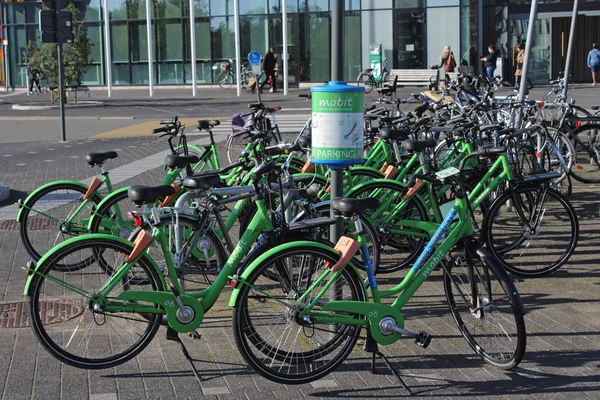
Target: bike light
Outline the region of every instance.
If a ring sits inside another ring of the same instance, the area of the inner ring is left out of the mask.
[[[142,227],[143,223],[143,219],[142,216],[131,212],[127,212],[129,213],[127,214],[129,218],[134,220],[134,223],[136,227]]]
[[[578,129],[582,124],[580,120],[576,120],[578,121],[575,121],[575,125]]]
[[[538,107],[543,107],[545,103],[543,102],[545,101],[539,101],[538,105],[540,106]]]

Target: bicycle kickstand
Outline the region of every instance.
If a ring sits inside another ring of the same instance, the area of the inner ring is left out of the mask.
[[[195,377],[200,384],[202,383],[202,379],[194,365],[193,361],[187,349],[179,337],[177,332],[167,325],[166,339],[169,340],[174,341],[179,343],[181,349],[184,356],[188,362],[190,366]],[[200,336],[195,330],[191,336],[195,339],[199,339]]]
[[[387,367],[390,371],[398,380],[400,384],[408,396],[412,396],[412,393],[401,377],[384,354],[382,354],[379,350],[377,342],[373,338],[369,330],[367,330],[367,336],[364,347],[364,351],[372,353],[371,364],[371,373],[376,374],[377,372],[375,366],[376,358],[377,354],[383,360]]]

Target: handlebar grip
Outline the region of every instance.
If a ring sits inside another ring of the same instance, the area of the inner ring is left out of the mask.
[[[299,97],[310,99],[312,98],[310,97],[312,97],[310,93],[308,94],[300,94]]]
[[[156,128],[152,130],[153,135],[154,134],[159,133],[167,133],[169,132],[169,128],[167,127],[163,127],[159,128]]]

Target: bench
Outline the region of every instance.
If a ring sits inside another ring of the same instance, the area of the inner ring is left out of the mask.
[[[398,77],[397,84],[404,86],[428,86],[432,88],[437,88],[439,84],[438,73],[439,69],[391,69],[389,79],[391,81]],[[450,79],[456,79],[458,72],[448,73]]]

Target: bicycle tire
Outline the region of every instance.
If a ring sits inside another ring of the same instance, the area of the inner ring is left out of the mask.
[[[311,285],[314,277],[319,276],[325,266],[325,261],[335,263],[339,257],[330,251],[315,246],[300,246],[280,251],[270,256],[244,281],[248,283],[242,285],[233,314],[233,332],[238,349],[249,365],[261,375],[272,381],[287,384],[301,384],[316,380],[330,373],[348,357],[357,341],[360,331],[360,326],[325,323],[322,328],[297,316],[293,309],[302,307],[294,301]],[[366,297],[359,276],[350,268],[344,268],[335,286],[337,290],[332,297],[356,301],[365,301]],[[317,310],[328,301],[323,298],[313,310]],[[276,281],[270,279],[275,273],[281,278]],[[321,290],[317,286],[315,296]],[[275,302],[271,296],[280,300]],[[294,270],[287,270],[284,265]]]
[[[575,151],[575,162],[570,172],[572,177],[581,182],[586,183],[600,183],[600,161],[598,155],[600,151],[600,124],[585,124],[574,130],[571,134],[573,138],[573,143]]]
[[[358,77],[356,82],[357,86],[361,86],[365,88],[365,94],[366,94],[370,93],[373,89],[375,85],[372,75],[368,74],[363,74]]]
[[[487,362],[501,369],[511,369],[517,366],[524,356],[526,345],[526,333],[523,306],[514,283],[500,265],[493,265],[494,260],[487,250],[481,248],[477,253],[471,250],[445,263],[444,270],[444,287],[447,301],[453,318],[466,341],[475,352]]]
[[[244,131],[240,132],[235,132],[230,135],[227,139],[226,144],[226,153],[229,164],[230,163],[238,162],[240,156],[245,149],[248,144],[253,141],[252,133]]]
[[[391,233],[390,228],[402,232],[404,228],[400,221],[409,219],[414,220],[428,221],[429,217],[424,206],[416,196],[412,197],[397,217],[392,227],[382,226],[383,220],[401,200],[403,186],[393,181],[388,182],[375,182],[369,183],[354,191],[349,192],[346,196],[356,198],[377,197],[384,200],[381,206],[386,208],[377,212],[383,211],[383,215],[377,218],[372,218],[373,210],[366,211],[363,216],[372,226],[379,228],[378,239],[380,250],[380,261],[376,271],[380,274],[391,273],[407,267],[416,260],[429,238],[412,236],[408,230],[406,234]]]
[[[117,240],[82,237],[50,255],[34,276],[30,285],[28,301],[30,322],[34,333],[42,345],[58,360],[74,367],[88,369],[99,369],[117,366],[133,358],[145,348],[155,335],[162,319],[162,315],[153,313],[137,314],[99,311],[93,307],[93,301],[70,288],[75,288],[93,298],[95,291],[100,290],[109,278],[101,267],[92,262],[83,269],[70,272],[57,271],[54,265],[65,258],[77,257],[90,259],[89,255],[101,248],[104,256],[120,266],[123,262],[124,254],[130,254],[134,246]],[[163,283],[156,270],[146,257],[142,257],[135,265],[136,273],[145,273],[148,277],[146,285],[137,284],[133,285],[125,279],[114,288],[108,301],[121,292],[131,290],[141,290],[164,291]],[[56,280],[63,282],[71,286],[58,285]]]
[[[229,89],[233,86],[234,80],[234,76],[230,73],[225,72],[221,71],[217,77],[217,81],[219,85],[222,89]]]
[[[63,221],[75,211],[83,201],[83,197],[87,191],[87,187],[74,182],[72,183],[61,183],[48,186],[35,195],[23,210],[19,230],[20,237],[27,251],[32,258],[37,261],[54,246],[80,233],[87,233],[87,218],[89,218],[89,209],[85,206],[74,219],[71,225],[62,227]],[[96,206],[102,198],[95,192],[88,203],[89,206]],[[72,264],[70,265],[57,265],[57,267],[69,270],[77,266]],[[58,222],[53,221],[46,216],[56,218]]]
[[[515,188],[507,190],[493,202],[484,220],[483,230],[486,246],[503,267],[513,274],[524,277],[537,277],[546,275],[560,268],[572,255],[577,245],[579,230],[577,215],[569,201],[557,191],[547,186],[520,185]],[[542,231],[548,236],[539,237]]]

